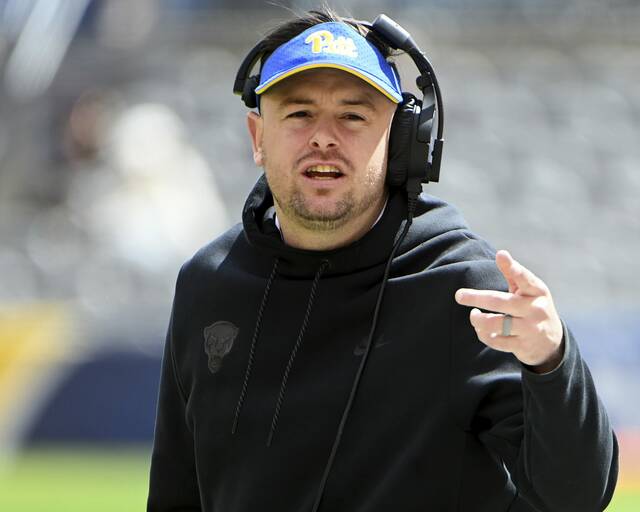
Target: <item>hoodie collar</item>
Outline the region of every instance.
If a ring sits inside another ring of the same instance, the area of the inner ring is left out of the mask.
[[[406,215],[406,200],[401,192],[392,190],[380,217],[369,231],[357,241],[342,247],[326,251],[317,251],[294,248],[285,244],[282,240],[278,229],[273,221],[263,222],[265,213],[273,204],[273,198],[264,173],[256,183],[245,204],[243,211],[243,224],[246,237],[251,245],[280,259],[279,273],[293,277],[313,277],[322,261],[329,261],[329,266],[324,274],[328,276],[348,273],[382,264],[384,264],[392,248],[397,232]]]

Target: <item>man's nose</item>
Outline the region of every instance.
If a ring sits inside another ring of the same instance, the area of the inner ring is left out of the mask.
[[[335,129],[332,122],[327,120],[319,120],[316,125],[313,133],[309,141],[309,145],[315,149],[323,150],[336,148],[339,144]]]

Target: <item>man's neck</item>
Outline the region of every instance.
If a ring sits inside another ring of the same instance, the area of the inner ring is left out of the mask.
[[[330,250],[345,246],[361,238],[379,221],[386,207],[388,199],[388,193],[380,198],[379,205],[338,229],[318,230],[308,229],[283,215],[277,204],[275,205],[276,213],[276,224],[286,244],[296,248],[308,250]]]

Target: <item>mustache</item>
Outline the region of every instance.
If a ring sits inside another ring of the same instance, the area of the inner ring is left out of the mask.
[[[351,170],[352,166],[349,160],[345,157],[337,150],[326,151],[328,152],[316,151],[312,151],[304,155],[295,161],[294,168],[299,168],[305,161],[310,160],[324,160],[329,161],[340,162],[347,170]]]

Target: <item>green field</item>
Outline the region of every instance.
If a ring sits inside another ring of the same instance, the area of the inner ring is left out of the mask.
[[[83,450],[45,450],[31,451],[22,455],[15,466],[0,471],[0,511],[17,512],[140,512],[145,510],[148,475],[149,447],[135,449]],[[620,492],[616,494],[612,504],[607,508],[607,512],[640,512],[640,492]]]
[[[145,510],[148,480],[149,448],[132,449],[86,450],[79,451],[61,450],[41,450],[28,452],[21,456],[16,465],[10,469],[0,467],[0,511],[15,512],[139,512]]]

